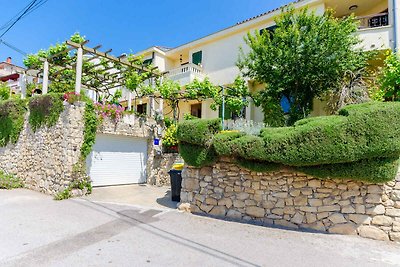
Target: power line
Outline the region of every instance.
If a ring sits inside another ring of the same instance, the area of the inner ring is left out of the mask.
[[[12,22],[10,26],[8,26],[8,27],[0,36],[0,38],[4,36],[20,19],[27,13],[36,2],[38,0],[33,0],[26,10],[20,15],[19,16],[13,23]]]
[[[15,19],[23,13],[29,6],[32,2],[28,2],[30,3],[27,5],[13,17],[2,26],[1,25],[0,30],[4,30],[6,28],[15,21]]]
[[[17,20],[17,19],[20,15],[22,20],[23,17],[25,17],[37,9],[48,1],[49,0],[39,0],[38,2],[32,1],[26,6],[21,10],[13,17],[2,26],[1,25],[0,30],[3,30],[8,27]],[[25,12],[26,12],[22,17],[21,15]],[[32,2],[34,3],[31,7]],[[30,10],[29,8],[30,6]]]
[[[17,22],[31,13],[40,7],[48,1],[49,0],[31,0],[33,1],[29,2],[27,6],[26,6],[12,18],[1,27],[0,26],[0,30],[6,29],[0,36],[0,44],[3,44],[15,51],[25,56],[27,55],[27,53],[13,45],[1,39]]]
[[[25,56],[27,55],[27,53],[13,45],[7,42],[2,39],[0,39],[0,45],[1,43],[3,44],[15,51]]]

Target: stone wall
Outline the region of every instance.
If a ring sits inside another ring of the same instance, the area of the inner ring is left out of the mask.
[[[346,180],[321,180],[299,173],[294,172],[289,169],[283,169],[279,172],[265,173],[257,173],[241,168],[234,164],[228,159],[223,159],[212,167],[197,168],[185,167],[182,175],[183,179],[180,208],[189,209],[195,213],[205,213],[213,216],[253,222],[263,225],[274,225],[298,229],[310,229],[318,231],[341,234],[358,235],[372,239],[400,241],[400,171],[394,181],[384,184],[372,184],[363,182]]]
[[[153,166],[150,167],[152,167],[150,176],[153,177],[154,182],[155,180],[155,185],[160,186],[170,186],[170,177],[168,173],[169,171],[172,167],[175,162],[180,159],[180,157],[178,153],[163,153],[162,155],[156,156],[156,157],[153,162]]]
[[[26,116],[25,124],[18,141],[16,144],[9,144],[5,147],[0,147],[0,169],[9,173],[13,174],[22,179],[27,188],[53,195],[66,188],[70,184],[73,165],[77,162],[80,156],[80,150],[83,140],[83,136],[84,124],[83,120],[84,106],[72,106],[65,103],[65,109],[56,125],[50,129],[44,127],[39,129],[34,133],[30,127]]]

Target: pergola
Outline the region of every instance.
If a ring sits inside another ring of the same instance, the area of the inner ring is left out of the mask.
[[[75,71],[75,92],[80,93],[81,89],[84,88],[95,91],[97,93],[109,93],[110,88],[111,89],[125,86],[125,78],[124,73],[128,71],[136,71],[140,73],[145,72],[150,73],[149,82],[152,82],[155,77],[162,76],[157,71],[157,67],[153,68],[149,68],[143,64],[139,65],[132,61],[128,60],[127,55],[123,54],[117,57],[110,55],[111,49],[104,52],[98,50],[103,46],[99,45],[92,48],[85,45],[90,42],[87,40],[81,43],[76,43],[69,40],[65,42],[67,48],[46,58],[39,59],[43,62],[43,67],[39,69],[29,69],[28,71],[30,74],[42,79],[42,94],[47,94],[49,85],[49,80],[60,81],[62,80],[61,74],[66,70]],[[73,53],[71,62],[63,62],[60,59],[63,55]],[[131,108],[132,94],[130,91],[128,99],[128,107]],[[49,73],[50,66],[57,71],[54,73]],[[89,68],[84,69],[83,67],[86,62]]]

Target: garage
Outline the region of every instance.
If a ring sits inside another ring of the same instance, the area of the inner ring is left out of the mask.
[[[92,153],[88,156],[87,163],[87,170],[92,182],[92,186],[107,186],[146,183],[147,141],[145,138],[138,138],[118,135],[98,134],[96,137],[96,141]]]

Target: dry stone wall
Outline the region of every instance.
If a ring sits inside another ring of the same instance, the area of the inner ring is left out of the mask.
[[[241,221],[250,221],[266,225],[274,225],[297,229],[302,228],[338,234],[359,235],[363,237],[381,240],[390,240],[400,242],[400,171],[394,181],[384,184],[374,184],[356,181],[344,180],[321,180],[287,169],[283,169],[277,172],[265,173],[252,172],[234,164],[228,159],[223,159],[213,166],[200,168],[184,167],[180,208],[186,208],[195,213],[205,213],[217,217],[228,218]]]
[[[53,195],[67,188],[71,181],[71,176],[74,164],[77,162],[80,156],[80,150],[83,140],[83,136],[84,124],[83,120],[84,108],[84,104],[76,106],[65,104],[65,109],[61,115],[56,125],[50,128],[43,127],[33,132],[28,122],[28,113],[25,122],[24,127],[16,144],[9,144],[5,147],[0,147],[0,169],[16,176],[23,180],[26,187],[34,190]]]

